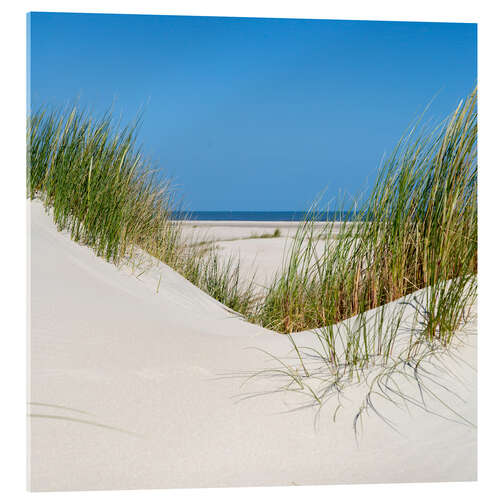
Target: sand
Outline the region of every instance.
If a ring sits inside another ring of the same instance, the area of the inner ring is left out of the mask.
[[[188,221],[184,221],[184,231],[187,235],[193,234],[199,237],[205,235],[210,237],[206,239],[227,240],[256,236],[264,234],[272,234],[277,228],[283,236],[287,236],[292,235],[301,224],[300,222],[288,221]],[[316,221],[315,226],[318,232],[325,227],[325,223]],[[337,223],[335,229],[339,228]]]
[[[274,365],[260,349],[285,357],[292,347],[287,337],[245,322],[163,264],[138,276],[138,269],[116,267],[95,256],[91,250],[70,240],[67,234],[58,231],[38,201],[31,203],[30,385],[28,399],[30,455],[29,466],[30,489],[38,491],[67,490],[200,487],[440,481],[463,481],[476,479],[476,356],[474,323],[459,334],[463,344],[442,361],[457,377],[444,376],[445,387],[435,387],[436,394],[472,424],[467,424],[429,399],[427,411],[413,406],[406,410],[381,401],[379,410],[397,426],[397,433],[373,412],[366,416],[356,440],[352,422],[366,391],[361,384],[346,389],[334,424],[329,406],[318,415],[315,408],[298,409],[304,401],[300,394],[280,392],[242,400],[244,393],[277,389],[280,380],[262,376],[242,387],[242,376]],[[285,238],[220,243],[225,247],[237,245],[245,262],[256,260],[263,269],[262,282],[280,265]],[[315,336],[307,332],[296,335],[301,344],[315,346]],[[217,223],[217,230],[237,237],[241,235],[227,224]],[[401,389],[415,390],[410,380]],[[450,387],[460,398],[449,395]]]
[[[218,254],[225,261],[240,262],[240,276],[244,284],[252,282],[258,292],[262,292],[270,286],[276,273],[281,270],[292,244],[292,239],[301,223],[285,221],[278,222],[254,221],[191,221],[184,223],[183,236],[189,244],[196,242],[210,242],[214,244]],[[324,226],[323,222],[317,222],[314,228],[315,232],[319,237]],[[324,241],[320,239],[317,244],[318,252],[324,247]],[[279,237],[261,237],[273,235],[275,230],[279,230]],[[338,231],[337,227],[334,232]]]

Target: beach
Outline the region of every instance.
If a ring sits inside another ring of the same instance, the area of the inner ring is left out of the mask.
[[[289,18],[29,12],[26,17],[27,78],[25,173],[28,245],[27,349],[27,487],[33,492],[452,482],[477,482],[477,314],[478,286],[477,23],[415,22]]]
[[[270,286],[276,273],[281,270],[292,244],[292,240],[302,222],[278,221],[269,222],[261,221],[183,221],[183,237],[189,242],[207,242],[213,244],[217,254],[223,262],[231,261],[240,263],[240,274],[244,284],[253,283],[258,291],[263,292]],[[319,237],[326,224],[322,222],[316,222],[314,232]],[[319,241],[318,248],[323,248],[323,244]],[[333,232],[338,231],[339,225],[337,224]],[[273,236],[278,232],[279,236]]]
[[[28,202],[30,225],[30,311],[29,446],[29,486],[33,491],[169,488],[452,481],[476,480],[476,328],[474,320],[456,334],[459,341],[455,350],[442,356],[442,367],[434,367],[443,377],[443,385],[434,387],[437,398],[447,402],[452,412],[428,397],[426,407],[411,405],[407,408],[381,400],[363,418],[359,432],[354,433],[353,422],[366,393],[364,385],[354,383],[339,395],[342,404],[333,421],[333,408],[305,407],[301,393],[279,390],[282,386],[276,376],[250,377],[277,364],[266,352],[287,361],[293,348],[288,337],[250,323],[184,279],[164,263],[155,262],[143,268],[125,265],[118,267],[96,256],[92,249],[72,241],[66,231],[59,232],[39,200]],[[244,273],[257,272],[255,283],[265,288],[280,267],[295,223],[210,222],[194,221],[184,230],[201,239],[214,241],[221,256],[239,255]],[[309,331],[293,335],[303,345],[317,348],[317,338]],[[413,394],[417,390],[410,379],[401,382],[400,390]],[[274,233],[279,228],[281,236],[264,238],[257,236]]]

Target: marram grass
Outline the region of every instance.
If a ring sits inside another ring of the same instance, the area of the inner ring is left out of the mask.
[[[239,276],[239,267],[236,262],[220,263],[213,250],[207,253],[204,248],[196,250],[181,241],[181,223],[172,219],[172,210],[178,209],[171,185],[157,176],[136,146],[136,125],[120,128],[109,113],[98,119],[75,108],[52,112],[42,109],[28,118],[27,137],[27,192],[29,198],[39,197],[50,211],[58,228],[68,230],[72,238],[93,248],[97,254],[117,264],[133,256],[136,249],[141,249],[170,266],[215,298],[236,311],[245,314],[253,304],[251,285],[243,286]]]
[[[476,94],[475,90],[439,129],[431,131],[414,128],[402,139],[393,153],[383,164],[371,194],[361,208],[357,207],[355,220],[341,223],[338,235],[333,231],[333,224],[326,225],[320,238],[314,237],[314,213],[305,221],[295,237],[281,274],[277,276],[253,320],[274,330],[287,333],[330,325],[390,302],[423,288],[428,289],[427,334],[431,339],[438,337],[446,344],[458,324],[464,295],[473,294],[477,267],[477,127]]]
[[[96,121],[89,115],[74,108],[60,113],[37,112],[28,121],[28,193],[31,199],[40,194],[46,206],[51,206],[54,219],[59,229],[68,229],[73,239],[89,245],[101,256],[116,263],[126,256],[136,245],[165,262],[170,262],[179,237],[179,226],[171,221],[172,192],[167,184],[162,185],[135,147],[134,127],[116,131],[109,114]]]

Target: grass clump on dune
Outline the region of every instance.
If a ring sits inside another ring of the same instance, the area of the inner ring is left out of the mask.
[[[181,240],[181,223],[172,218],[172,211],[177,208],[170,183],[160,179],[136,146],[137,125],[120,128],[109,113],[98,119],[75,108],[58,111],[39,110],[28,118],[27,141],[27,194],[30,199],[39,198],[49,207],[58,229],[67,229],[73,239],[93,248],[97,254],[116,264],[131,257],[140,249],[172,267],[205,291],[236,311],[245,314],[253,303],[249,287],[241,285],[238,266],[231,263],[225,266],[218,262],[214,253],[190,248]]]
[[[372,192],[353,220],[343,222],[337,234],[332,223],[325,225],[321,238],[314,237],[314,213],[303,223],[294,240],[281,274],[277,276],[253,320],[272,329],[286,333],[330,325],[383,305],[420,289],[427,289],[426,333],[430,339],[438,338],[446,345],[460,320],[465,300],[475,293],[475,278],[477,270],[477,125],[476,94],[475,90],[438,129],[429,132],[416,127],[403,138],[381,169]]]
[[[173,198],[168,183],[161,184],[135,146],[135,126],[117,130],[109,114],[96,121],[89,114],[73,109],[57,112],[39,111],[28,120],[28,194],[31,199],[40,195],[45,205],[51,207],[54,220],[59,229],[69,229],[72,238],[93,248],[97,254],[117,263],[137,246],[168,264],[174,260],[179,237],[179,225],[170,220]]]
[[[281,232],[279,228],[276,228],[273,233],[263,233],[260,235],[253,236],[253,237],[258,238],[264,239],[273,238],[277,238],[281,237]]]

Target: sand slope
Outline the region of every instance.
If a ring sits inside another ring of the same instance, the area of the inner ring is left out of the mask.
[[[29,398],[30,488],[34,490],[106,489],[235,486],[474,480],[476,476],[476,427],[453,422],[414,407],[409,414],[390,405],[384,409],[398,428],[398,434],[375,415],[364,420],[362,433],[357,444],[351,427],[359,402],[360,387],[346,392],[344,407],[334,425],[326,411],[314,426],[314,409],[293,411],[302,400],[295,395],[282,393],[240,401],[237,397],[248,390],[236,376],[220,376],[256,371],[269,366],[265,354],[250,348],[254,346],[283,356],[291,350],[288,339],[239,319],[163,264],[137,277],[128,269],[119,269],[94,255],[89,249],[71,241],[67,235],[59,232],[37,201],[31,204],[31,365]],[[459,354],[463,362],[450,358],[450,365],[461,378],[455,385],[463,400],[453,398],[454,410],[475,422],[475,335],[469,335]],[[264,378],[253,382],[251,390],[273,390],[276,381]],[[300,340],[307,343],[309,334],[303,333]]]

